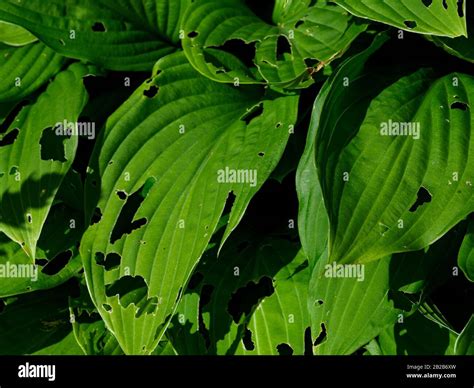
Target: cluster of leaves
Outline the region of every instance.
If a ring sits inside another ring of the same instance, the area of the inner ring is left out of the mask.
[[[474,133],[473,13],[462,0],[52,0],[2,0],[0,4],[0,354],[183,354],[474,354]],[[85,131],[86,136],[59,130],[63,122]],[[381,126],[391,127],[399,124],[397,133],[381,133]]]

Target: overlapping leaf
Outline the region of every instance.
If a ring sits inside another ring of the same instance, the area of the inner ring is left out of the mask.
[[[74,64],[65,71],[59,74],[34,104],[23,107],[16,117],[12,115],[5,123],[0,145],[0,229],[11,239],[21,245],[28,256],[34,260],[37,242],[55,195],[74,158],[77,144],[77,136],[58,136],[54,130],[57,123],[75,123],[87,100],[87,94],[82,80],[88,71],[87,67],[80,64]]]
[[[22,46],[36,41],[38,39],[23,28],[10,23],[4,22],[0,22],[0,43],[4,43],[11,46]]]
[[[331,4],[319,4],[310,7],[309,1],[277,3],[274,13],[274,24],[270,24],[262,20],[238,0],[199,0],[189,7],[185,17],[183,47],[190,62],[200,72],[211,79],[220,82],[258,83],[267,82],[283,87],[300,87],[312,81],[308,69],[315,65],[317,70],[345,50],[356,37],[366,29],[366,25],[356,23],[344,10]],[[237,50],[255,52],[254,62],[260,73],[253,72],[247,68],[249,65],[240,61],[237,53],[232,54],[226,46],[232,43],[240,42]]]
[[[426,318],[420,313],[416,313],[403,321],[387,328],[380,334],[378,340],[383,355],[426,355],[430,356],[439,355],[454,355],[454,346],[457,338],[457,334],[450,330]]]
[[[59,72],[65,63],[66,59],[43,44],[38,42],[20,47],[13,47],[0,45],[0,77],[2,81],[0,85],[0,102],[9,101],[16,101],[28,96],[33,92],[46,83],[51,78]]]
[[[381,22],[414,32],[441,36],[456,37],[467,34],[465,13],[466,7],[466,1],[450,0],[335,0],[335,2],[357,16]]]
[[[88,283],[95,305],[126,353],[151,353],[162,335],[180,293],[210,239],[225,205],[229,193],[233,192],[236,197],[229,220],[226,236],[233,230],[240,220],[250,200],[279,161],[289,136],[289,130],[296,120],[298,96],[269,94],[257,87],[237,87],[213,82],[195,72],[182,54],[174,54],[158,62],[153,78],[138,89],[134,94],[108,121],[103,141],[98,142],[88,181],[87,210],[103,216],[85,234],[81,246]]]
[[[66,285],[52,290],[36,292],[21,296],[4,299],[5,306],[0,317],[0,355],[25,355],[36,354],[48,355],[52,354],[61,355],[81,355],[82,352],[75,340],[69,320],[68,305],[68,295],[71,290]]]
[[[465,327],[460,334],[455,344],[455,354],[458,355],[470,355],[470,356],[474,355],[474,314],[468,322]]]
[[[471,219],[469,224],[468,229],[460,250],[458,258],[459,266],[470,281],[474,282],[474,220]]]
[[[182,15],[190,0],[70,0],[53,0],[46,2],[42,0],[32,0],[20,2],[13,0],[5,0],[0,3],[0,20],[4,20],[24,27],[57,52],[66,56],[90,61],[109,69],[116,70],[149,71],[158,59],[176,50],[179,42],[179,29]]]
[[[321,120],[318,134],[319,152],[316,157],[331,226],[330,237],[330,253],[332,260],[343,262],[365,262],[395,253],[422,249],[437,240],[472,211],[474,207],[474,165],[473,161],[474,143],[471,133],[472,122],[471,107],[474,94],[474,78],[461,74],[452,74],[435,81],[429,71],[421,70],[391,85],[371,102],[364,119],[360,121],[360,115],[366,111],[349,100],[341,103],[334,99],[328,99],[325,106],[330,106]],[[333,110],[344,111],[344,115],[337,121],[325,121]],[[339,84],[333,88],[345,88]],[[349,92],[355,82],[348,87]]]

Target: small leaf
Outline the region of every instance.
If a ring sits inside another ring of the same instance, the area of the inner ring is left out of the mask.
[[[424,34],[453,37],[457,37],[462,35],[467,36],[465,12],[466,6],[466,1],[450,0],[438,0],[432,1],[427,4],[421,0],[414,1],[410,0],[333,0],[338,4],[357,16],[377,21],[397,27],[401,29]]]
[[[470,281],[474,283],[474,221],[472,218],[469,224],[468,229],[460,250],[459,252],[458,259],[459,266]]]
[[[460,334],[456,342],[455,347],[455,355],[474,355],[474,315],[473,315]]]

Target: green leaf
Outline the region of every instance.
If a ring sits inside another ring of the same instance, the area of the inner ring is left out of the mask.
[[[455,347],[455,355],[474,355],[474,315],[472,315],[469,321],[464,328],[460,334],[456,342]]]
[[[86,200],[89,217],[95,209],[103,218],[88,229],[81,243],[81,251],[92,298],[107,326],[113,331],[126,354],[151,353],[162,335],[175,308],[180,291],[186,284],[216,227],[230,192],[236,196],[223,241],[239,222],[249,202],[278,163],[289,137],[289,130],[296,120],[298,97],[294,95],[281,96],[255,87],[239,87],[211,82],[194,71],[180,52],[158,61],[153,78],[141,86],[107,122],[103,140],[98,142],[86,189]]]
[[[465,15],[466,1],[449,0],[441,1],[431,1],[425,2],[421,0],[417,1],[409,0],[333,0],[338,4],[343,7],[356,16],[373,20],[397,27],[405,30],[423,34],[428,34],[440,36],[457,37],[462,35],[467,36],[466,20]]]
[[[408,355],[412,356],[419,355],[426,355],[430,356],[441,355],[454,355],[454,347],[457,335],[453,332],[425,317],[418,312],[406,318],[403,323],[397,323],[385,329],[379,336],[378,340],[383,355]]]
[[[312,60],[317,64],[316,71],[343,52],[356,37],[367,28],[365,24],[355,23],[353,18],[340,8],[330,4],[319,4],[309,7],[309,2],[285,4],[277,3],[274,14],[275,24],[269,24],[258,17],[247,7],[237,0],[198,0],[189,7],[185,17],[183,47],[189,61],[200,73],[215,81],[245,84],[260,83],[264,81],[283,87],[307,87],[312,81],[306,60]],[[260,72],[260,76],[253,73],[238,58],[239,52],[230,52],[223,47],[231,42],[240,42],[241,46],[246,44],[247,50],[256,51],[254,63]]]
[[[468,229],[465,237],[462,244],[458,257],[458,262],[459,266],[470,281],[474,283],[474,218],[469,223]]]
[[[433,73],[423,69],[407,77],[402,78],[373,99],[362,122],[351,117],[351,110],[357,109],[356,115],[364,114],[365,110],[349,101],[342,102],[342,106],[332,105],[332,109],[343,110],[346,114],[337,122],[323,122],[324,128],[319,130],[319,154],[317,162],[320,167],[323,191],[331,225],[330,242],[330,259],[345,263],[370,261],[395,253],[422,249],[436,241],[471,212],[474,206],[473,186],[474,166],[474,137],[470,135],[473,123],[470,111],[474,94],[474,79],[467,75],[451,74],[433,82]],[[333,133],[338,133],[338,140],[334,139]],[[335,103],[329,100],[325,103]]]
[[[167,330],[166,334],[177,354],[182,355],[202,355],[207,353],[206,345],[204,338],[199,331],[199,312],[200,294],[192,291],[187,291],[181,300],[176,311],[169,328]]]
[[[16,101],[28,96],[42,86],[60,71],[65,63],[66,59],[41,43],[35,43],[20,47],[12,47],[0,45],[0,79],[2,79],[0,86],[0,102],[12,101]]]
[[[203,302],[202,314],[206,330],[209,336],[210,346],[209,353],[223,355],[276,355],[286,350],[297,355],[303,355],[305,350],[304,341],[305,330],[309,327],[309,317],[306,307],[308,275],[307,261],[296,244],[276,238],[257,239],[249,232],[237,234],[231,238],[218,257],[205,260],[202,266],[197,268],[198,273],[203,273],[202,288],[212,289],[209,302]]]
[[[85,355],[123,355],[123,352],[114,336],[106,327],[104,322],[101,318],[91,300],[86,287],[83,281],[80,285],[80,295],[76,298],[69,298],[69,304],[70,320],[71,320],[75,339]]]
[[[0,43],[4,43],[11,46],[23,46],[37,41],[36,37],[23,28],[10,23],[0,21]]]
[[[87,72],[87,68],[80,64],[74,64],[65,71],[59,74],[34,104],[24,107],[12,121],[1,138],[0,151],[0,228],[9,238],[18,243],[33,261],[36,256],[36,247],[42,229],[55,195],[74,158],[78,140],[76,136],[68,137],[57,136],[53,130],[57,123],[70,122],[75,123],[87,100],[87,94],[82,81]],[[33,191],[37,195],[30,195]]]
[[[112,70],[149,71],[158,59],[177,50],[179,46],[179,28],[183,13],[191,0],[70,0],[66,3],[62,0],[53,0],[46,2],[42,0],[32,0],[20,2],[13,0],[5,0],[0,3],[0,19],[22,26],[60,54],[70,57],[89,61]]]
[[[278,35],[269,36],[257,44],[256,63],[262,75],[268,82],[277,84],[281,86],[292,86],[301,83],[300,87],[310,84],[308,72],[318,71],[344,52],[358,35],[367,29],[367,24],[357,22],[341,8],[330,4],[316,4],[316,5],[295,13],[287,15],[285,20],[281,20],[278,25],[279,29]],[[290,47],[280,53],[281,40],[285,41]]]
[[[368,59],[388,38],[383,35],[378,35],[372,45],[365,51],[353,57],[341,65],[341,70],[325,83],[314,103],[311,121],[306,142],[306,147],[300,161],[297,171],[296,183],[299,202],[298,229],[303,248],[313,266],[319,258],[323,256],[327,248],[329,220],[323,199],[322,187],[320,183],[321,173],[318,168],[316,161],[317,150],[316,140],[319,135],[319,127],[324,128],[325,123],[337,123],[339,117],[344,117],[344,112],[339,109],[343,102],[350,101],[358,104],[366,99],[370,88],[357,88],[359,80],[364,70],[364,65]],[[347,80],[353,80],[354,89],[349,89],[350,93],[346,93],[345,89],[340,87]],[[380,82],[380,88],[383,89],[386,82]],[[373,81],[372,85],[379,84]],[[358,108],[353,111],[358,112]],[[352,116],[349,120],[353,120]]]
[[[67,301],[70,288],[64,286],[51,290],[32,293],[18,297],[13,297],[3,300],[6,305],[4,310],[0,315],[0,355],[28,355],[32,354],[78,355],[82,354],[81,350],[75,341],[69,319]]]

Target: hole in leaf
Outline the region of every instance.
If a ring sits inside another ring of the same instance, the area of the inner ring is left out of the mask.
[[[95,256],[95,260],[98,265],[103,266],[106,271],[110,271],[114,269],[118,268],[121,262],[121,256],[118,254],[113,252],[108,254],[106,256],[101,252],[97,252]]]
[[[125,191],[121,190],[120,190],[116,192],[118,197],[119,197],[120,200],[125,200],[127,199],[127,195]]]
[[[152,177],[147,179],[143,186],[127,198],[127,200],[123,206],[117,221],[113,229],[110,240],[112,244],[123,236],[130,233],[146,224],[148,219],[144,218],[134,221],[134,217],[142,203],[144,201],[152,187],[156,182],[155,178]]]
[[[13,144],[17,139],[19,133],[19,129],[17,128],[14,129],[3,136],[0,136],[0,147],[7,146]]]
[[[319,299],[317,300],[316,300],[314,304],[316,305],[314,306],[322,306],[324,303],[324,301],[320,299]]]
[[[226,204],[225,205],[223,214],[227,214],[231,212],[232,208],[236,198],[235,193],[234,195],[233,191],[230,191],[226,200]]]
[[[143,92],[144,96],[148,97],[149,98],[154,98],[157,94],[159,90],[159,89],[157,86],[153,85],[148,88],[150,89],[148,89]]]
[[[12,166],[9,173],[10,176],[15,175],[18,173],[19,173],[19,169],[18,166]]]
[[[446,10],[448,9],[448,5],[447,0],[443,0],[442,2],[443,6]]]
[[[326,339],[327,338],[327,334],[326,327],[324,323],[321,323],[320,328],[321,326],[321,330],[320,333],[316,339],[314,343],[314,346],[318,346],[323,343]]]
[[[253,308],[264,298],[272,295],[274,292],[273,282],[271,278],[265,276],[260,279],[258,283],[251,281],[245,286],[240,288],[232,294],[232,296],[228,304],[228,311],[235,323],[238,323],[243,315],[249,315]]]
[[[40,140],[41,152],[41,159],[46,161],[50,160],[62,162],[66,162],[64,145],[64,141],[68,138],[65,136],[58,136],[53,128],[50,127],[43,130],[42,135]]]
[[[190,38],[195,38],[200,34],[196,31],[192,31],[186,35]]]
[[[156,311],[158,299],[157,297],[148,298],[148,287],[143,277],[139,276],[134,277],[132,276],[124,276],[113,283],[106,286],[106,294],[108,297],[119,296],[119,301],[122,307],[126,308],[131,304],[135,305],[138,308],[136,314],[137,318],[144,314],[150,314]]]
[[[48,264],[48,260],[46,259],[39,258],[35,260],[35,264],[42,267],[46,266]]]
[[[247,43],[242,40],[238,39],[230,39],[220,46],[209,46],[209,48],[219,50],[231,54],[240,60],[244,64],[249,68],[255,67],[254,61],[256,53],[256,48],[255,43]],[[205,52],[206,60],[213,64],[219,68],[225,67],[221,62],[218,57],[213,56],[212,50]],[[228,71],[231,69],[225,69]]]
[[[452,104],[451,105],[451,109],[456,109],[464,111],[467,111],[469,107],[467,103],[457,101]]]
[[[299,27],[305,23],[305,21],[303,20],[299,20],[295,25],[295,29]]]
[[[258,155],[260,157],[264,157],[265,156],[265,152],[259,152]]]
[[[51,261],[50,260],[42,270],[41,272],[47,275],[54,275],[58,273],[64,268],[66,267],[73,255],[71,251],[69,250],[56,255]]]
[[[422,0],[422,4],[423,3],[425,7],[430,7],[432,4],[433,0]]]
[[[92,27],[92,31],[97,32],[105,32],[106,30],[105,25],[101,22],[95,22]]]
[[[91,222],[91,226],[92,225],[96,224],[100,222],[102,218],[102,213],[100,208],[98,207],[96,207],[92,216]]]
[[[417,25],[416,21],[404,21],[404,23],[409,29],[413,29],[417,27]]]
[[[464,11],[464,0],[458,0],[457,3],[457,12],[459,16],[459,17],[463,18],[465,16]]]
[[[248,125],[249,125],[251,121],[259,117],[263,114],[263,103],[260,103],[260,104],[253,107],[245,113],[241,120],[245,122],[247,126]]]
[[[428,190],[426,188],[422,187],[418,191],[417,195],[417,199],[415,203],[412,206],[409,211],[411,212],[415,212],[418,208],[427,203],[429,203],[432,201],[432,197]]]
[[[277,350],[280,356],[289,356],[293,355],[293,350],[290,345],[286,344],[287,343],[284,343],[277,345]]]
[[[251,351],[255,350],[255,346],[252,340],[252,332],[248,329],[246,328],[243,335],[242,341],[244,346],[246,350]]]
[[[112,307],[108,304],[103,304],[102,306],[105,311],[110,312],[112,311]]]
[[[290,54],[290,56],[292,52],[291,45],[286,36],[282,35],[280,35],[277,40],[277,46],[276,57],[278,61],[280,61],[284,60],[284,54]]]

